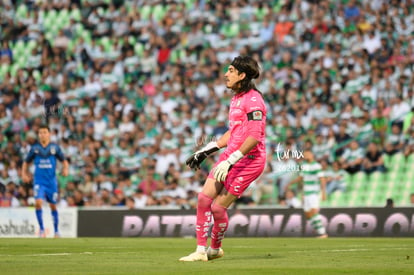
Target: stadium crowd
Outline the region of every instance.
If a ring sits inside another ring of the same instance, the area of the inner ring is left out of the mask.
[[[59,176],[60,206],[126,206],[131,209],[157,205],[190,208],[196,204],[197,193],[213,162],[208,159],[199,171],[192,171],[184,165],[185,160],[195,149],[225,132],[230,93],[225,90],[223,78],[225,67],[235,56],[248,54],[259,60],[263,71],[257,85],[268,105],[268,124],[267,128],[268,164],[265,173],[238,202],[246,204],[276,203],[295,207],[294,193],[289,191],[285,196],[283,187],[293,178],[299,161],[292,152],[311,149],[329,177],[328,193],[345,190],[344,173],[387,171],[382,156],[400,153],[408,157],[414,153],[414,66],[414,14],[412,1],[380,0],[312,0],[237,1],[177,0],[172,1],[114,0],[47,1],[43,0],[3,0],[0,8],[0,206],[28,206],[34,203],[32,186],[22,183],[20,175],[22,160],[37,137],[36,131],[40,124],[47,122],[52,131],[52,141],[59,143],[70,162],[70,176]]]

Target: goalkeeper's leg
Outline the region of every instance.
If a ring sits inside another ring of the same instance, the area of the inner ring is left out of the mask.
[[[215,201],[212,207],[212,212],[214,219],[214,223],[211,235],[211,245],[207,252],[208,259],[211,260],[219,258],[224,256],[224,252],[222,248],[221,248],[225,233],[228,227],[228,219],[227,208],[236,200],[238,196],[231,194],[227,189],[223,188],[221,192]]]
[[[215,203],[212,207],[212,211],[214,219],[214,223],[211,235],[211,247],[213,250],[217,250],[221,247],[221,243],[224,237],[224,235],[228,227],[228,221],[227,208],[222,206]]]
[[[197,247],[196,252],[184,257],[180,258],[180,261],[207,261],[207,257],[206,250],[208,234],[209,229],[211,221],[211,206],[213,199],[202,192],[198,194],[197,214],[196,231],[197,243]]]
[[[208,260],[213,260],[224,256],[224,252],[221,247],[221,243],[224,237],[224,235],[228,227],[228,221],[227,208],[222,206],[215,203],[212,207],[212,211],[214,219],[214,223],[211,235],[211,246],[208,248],[207,253]]]

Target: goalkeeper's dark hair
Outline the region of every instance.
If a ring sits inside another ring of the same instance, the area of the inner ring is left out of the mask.
[[[239,89],[235,92],[239,93],[243,93],[247,92],[252,89],[253,89],[261,93],[257,88],[252,80],[257,79],[260,75],[260,68],[256,60],[249,56],[238,56],[232,61],[231,65],[238,70],[239,74],[241,73],[245,73],[246,77],[242,80],[239,83]]]

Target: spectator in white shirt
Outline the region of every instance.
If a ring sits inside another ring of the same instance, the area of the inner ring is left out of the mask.
[[[367,50],[368,54],[373,55],[377,50],[381,48],[381,43],[380,36],[375,34],[375,32],[374,31],[370,31],[368,35],[364,37],[363,46],[364,49]]]
[[[390,121],[391,119],[393,125],[397,125],[400,129],[402,129],[404,118],[405,120],[405,115],[407,115],[411,110],[409,104],[401,99],[402,98],[398,96],[393,99],[392,102],[391,110],[390,115]]]
[[[360,148],[357,141],[353,140],[343,154],[340,159],[340,162],[342,166],[342,168],[351,174],[355,174],[361,170],[361,166],[364,156],[364,149]]]

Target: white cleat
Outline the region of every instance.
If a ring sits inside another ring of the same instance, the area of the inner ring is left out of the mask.
[[[194,252],[187,256],[180,258],[179,261],[187,262],[202,261],[208,261],[208,258],[206,253]]]
[[[224,256],[224,252],[222,248],[217,249],[219,250],[212,249],[210,246],[207,251],[207,256],[208,260],[212,260],[223,257]]]

